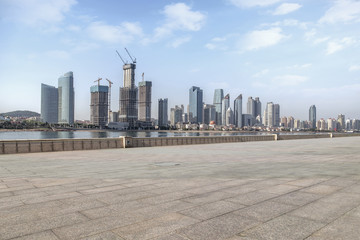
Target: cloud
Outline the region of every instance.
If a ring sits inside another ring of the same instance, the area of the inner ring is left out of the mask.
[[[221,50],[227,50],[228,48],[225,43],[228,39],[229,38],[234,36],[232,35],[231,34],[224,37],[216,37],[212,39],[211,40],[209,43],[205,44],[205,48],[209,49],[210,50],[216,50],[214,49]]]
[[[360,21],[360,1],[356,0],[336,0],[332,7],[326,11],[325,15],[319,20],[319,23],[328,23],[332,24],[336,23],[341,22]]]
[[[302,6],[302,5],[295,3],[284,3],[277,7],[276,9],[273,13],[273,15],[285,15],[295,11],[301,8]]]
[[[191,39],[191,37],[187,36],[189,37],[184,37],[175,39],[171,44],[172,47],[175,48],[176,48],[185,43],[190,41]]]
[[[334,41],[332,41],[328,42],[327,48],[326,50],[326,54],[329,55],[334,54],[334,53],[344,49],[345,48],[350,46],[356,43],[357,42],[353,39],[349,37],[346,37],[340,40]]]
[[[229,0],[230,3],[238,7],[242,8],[259,7],[265,7],[271,5],[272,5],[281,1],[283,0]]]
[[[261,71],[257,73],[252,76],[253,78],[257,78],[261,77],[265,75],[269,72],[269,69],[265,69],[261,70]]]
[[[349,71],[359,71],[360,69],[360,65],[353,65],[349,67]]]
[[[152,41],[157,41],[165,37],[172,35],[173,32],[177,30],[188,31],[199,31],[205,23],[206,19],[206,16],[198,11],[192,11],[190,7],[183,3],[178,3],[174,4],[171,4],[164,7],[163,13],[165,16],[165,23],[161,26],[156,28],[154,36]]]
[[[46,52],[45,55],[52,58],[61,59],[68,59],[70,58],[70,54],[68,52],[61,50],[53,50]]]
[[[277,27],[278,28],[271,28],[267,30],[259,30],[253,31],[247,34],[244,39],[241,43],[243,49],[248,50],[255,50],[266,47],[272,46],[277,44],[282,40],[288,36],[282,34],[282,29]]]
[[[103,22],[98,22],[93,22],[87,27],[87,31],[90,36],[94,39],[110,43],[118,43],[127,44],[132,41],[133,41],[135,37],[142,37],[142,29],[138,23],[124,22],[117,26],[113,25],[109,25]]]
[[[55,24],[61,22],[65,18],[65,14],[70,11],[71,7],[76,4],[77,4],[77,0],[33,0],[29,1],[19,0],[3,0],[0,4],[0,14],[4,19],[12,21],[24,23],[24,24],[34,26],[40,25]]]
[[[291,69],[304,69],[309,68],[313,65],[311,63],[308,63],[304,64],[300,64],[302,65],[296,64],[294,65],[287,68]]]
[[[298,75],[281,75],[283,76],[278,76],[273,79],[272,82],[277,85],[284,86],[295,86],[307,81],[308,79],[307,77]]]

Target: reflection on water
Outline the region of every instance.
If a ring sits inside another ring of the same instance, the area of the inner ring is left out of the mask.
[[[115,138],[120,136],[141,137],[171,137],[194,136],[221,136],[244,135],[248,135],[267,134],[265,133],[254,132],[252,133],[228,132],[195,132],[191,131],[187,132],[158,132],[154,131],[150,132],[146,131],[118,132],[120,131],[82,131],[60,131],[56,132],[46,131],[18,131],[0,132],[0,140],[28,139],[39,139],[74,138]]]

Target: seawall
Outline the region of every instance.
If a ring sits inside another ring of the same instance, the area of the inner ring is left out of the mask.
[[[197,137],[167,137],[145,138],[120,137],[118,138],[102,138],[80,139],[56,139],[34,140],[4,140],[0,141],[0,154],[30,153],[41,152],[63,151],[86,150],[120,148],[143,147],[168,146],[177,145],[209,144],[218,143],[243,142],[256,141],[265,141],[288,140],[302,139],[321,138],[343,137],[360,136],[360,133],[345,134],[339,133],[330,133],[328,134],[317,134],[295,135],[285,135],[271,134],[267,135],[231,136],[219,136]]]

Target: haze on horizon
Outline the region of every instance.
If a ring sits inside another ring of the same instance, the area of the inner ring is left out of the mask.
[[[152,117],[157,118],[157,99],[169,98],[169,109],[175,105],[188,104],[188,91],[191,86],[197,86],[204,90],[204,103],[213,103],[214,88],[223,88],[225,94],[230,93],[231,103],[239,94],[243,94],[243,109],[246,110],[247,97],[259,97],[264,108],[268,101],[280,104],[282,116],[290,116],[307,121],[309,106],[316,104],[318,118],[336,117],[344,113],[346,118],[360,118],[360,11],[360,0],[221,0],[199,1],[185,0],[181,1],[111,0],[105,2],[93,0],[0,0],[0,30],[2,37],[0,41],[0,112],[19,110],[28,110],[40,112],[41,83],[56,86],[59,77],[70,70],[74,72],[75,105],[75,119],[89,119],[90,88],[99,77],[112,80],[112,110],[117,112],[119,103],[119,87],[123,85],[122,63],[114,50],[119,51],[124,58],[131,61],[124,50],[125,46],[137,60],[136,85],[144,71],[146,80],[153,82],[152,103]],[[106,85],[106,80],[100,83]]]

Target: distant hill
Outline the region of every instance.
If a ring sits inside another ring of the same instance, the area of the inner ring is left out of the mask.
[[[0,113],[1,116],[18,117],[28,118],[31,117],[40,117],[40,114],[32,111],[22,110],[16,110],[18,111],[14,111],[5,113]]]

